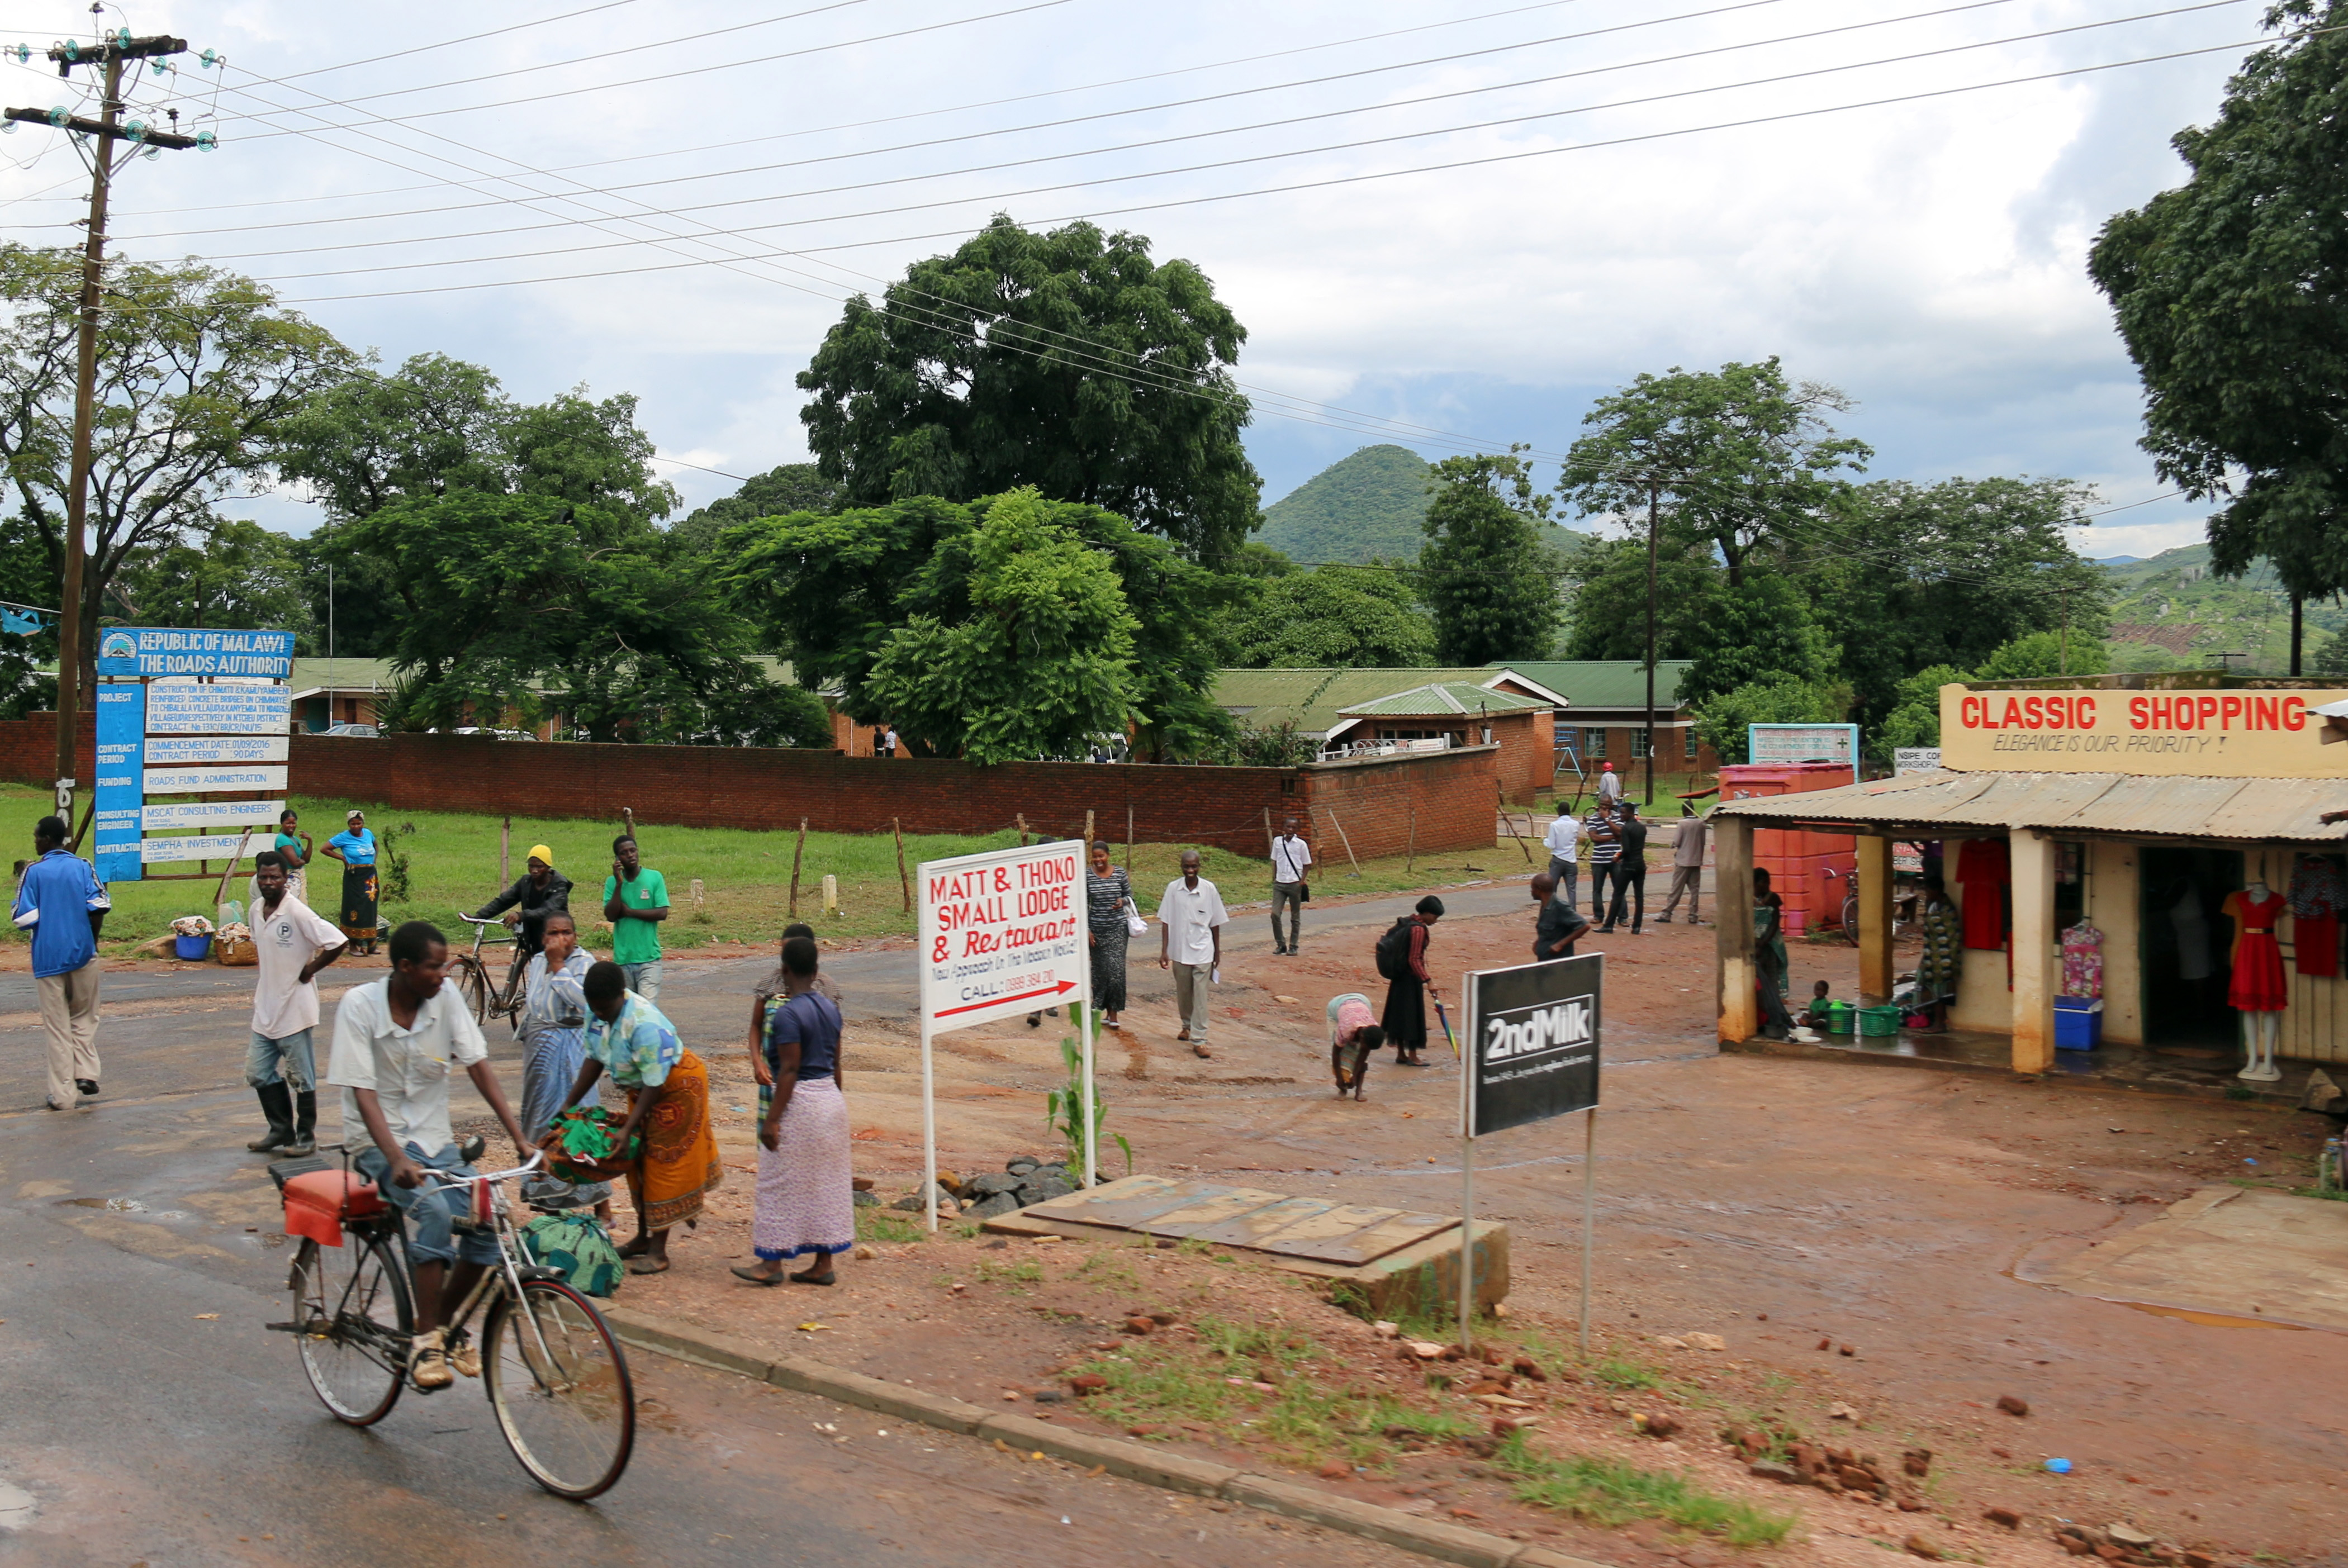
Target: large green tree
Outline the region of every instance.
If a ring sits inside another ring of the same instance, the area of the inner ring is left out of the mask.
[[[758,627],[769,648],[789,659],[802,682],[839,692],[839,705],[858,723],[896,720],[901,733],[932,750],[951,750],[950,738],[912,733],[873,689],[873,671],[895,633],[920,617],[943,628],[965,625],[976,615],[970,582],[979,568],[974,536],[997,500],[958,503],[933,497],[915,497],[881,506],[760,518],[729,527],[720,536],[718,576],[739,614]],[[1231,721],[1210,699],[1218,647],[1218,616],[1231,585],[1112,512],[1082,504],[1038,500],[1039,528],[1078,541],[1113,569],[1135,622],[1132,677],[1140,755],[1161,760],[1196,757],[1227,743]]]
[[[1562,656],[1570,660],[1628,661],[1644,660],[1649,585],[1648,552],[1643,538],[1626,538],[1592,541],[1569,558],[1567,626]],[[1656,566],[1657,659],[1676,660],[1693,656],[1712,603],[1724,588],[1725,576],[1707,548],[1676,539],[1670,548],[1659,551]]]
[[[1230,658],[1237,668],[1322,668],[1399,667],[1428,664],[1436,653],[1434,629],[1399,571],[1390,567],[1325,564],[1312,572],[1273,576],[1263,580],[1233,616]]]
[[[160,265],[119,260],[109,266],[98,344],[97,415],[93,432],[81,611],[83,671],[91,672],[99,621],[118,575],[157,548],[199,538],[219,523],[219,505],[270,487],[273,432],[305,399],[347,376],[356,358],[323,328],[277,305],[270,292],[244,277],[194,262]],[[0,296],[12,313],[0,330],[0,447],[17,508],[48,557],[50,584],[63,584],[77,365],[81,257],[77,250],[32,248],[0,246]],[[56,606],[61,587],[51,586],[42,603]]]
[[[2215,124],[2179,131],[2172,142],[2191,170],[2188,182],[2109,220],[2089,252],[2089,274],[2108,298],[2146,388],[2146,447],[2161,475],[2197,499],[2224,503],[2208,522],[2214,568],[2239,576],[2260,555],[2271,559],[2293,605],[2292,673],[2300,672],[2300,611],[2305,598],[2348,587],[2348,5],[2340,0],[2283,0],[2264,19],[2285,36],[2251,55],[2230,82]]]
[[[1754,572],[1740,583],[1726,585],[1712,602],[1693,642],[1692,661],[1677,687],[1681,702],[1694,702],[1746,686],[1787,681],[1812,685],[1830,683],[1837,672],[1840,653],[1815,616],[1808,600],[1792,579],[1774,572]]]
[[[1823,384],[1789,381],[1776,357],[1756,364],[1729,363],[1717,371],[1643,374],[1626,389],[1596,401],[1563,466],[1559,490],[1583,517],[1604,519],[1644,539],[1652,518],[1663,549],[1704,548],[1719,559],[1730,584],[1738,583],[1773,550],[1816,538],[1848,484],[1845,473],[1862,469],[1872,450],[1863,442],[1838,434],[1825,417],[1852,406],[1845,395]]]
[[[713,548],[721,530],[731,524],[802,511],[829,512],[838,502],[839,487],[823,477],[813,463],[785,464],[746,480],[738,490],[695,510],[670,530],[678,542],[698,555]]]
[[[1560,612],[1559,581],[1564,569],[1550,544],[1550,497],[1533,488],[1529,466],[1516,455],[1520,446],[1505,455],[1487,454],[1445,459],[1432,468],[1433,491],[1424,526],[1427,537],[1415,574],[1419,593],[1433,617],[1438,656],[1447,664],[1476,667],[1498,661],[1543,659],[1553,651]]]
[[[268,628],[294,630],[307,647],[309,613],[301,557],[291,538],[249,520],[219,518],[137,557],[111,583],[109,609],[132,624],[182,627]]]
[[[1146,238],[1080,222],[1039,234],[1000,216],[951,255],[921,261],[876,303],[856,295],[797,382],[811,397],[800,413],[818,466],[849,506],[868,507],[925,495],[963,501],[1028,485],[1055,498],[1099,507],[1174,541],[1196,559],[1222,563],[1257,524],[1261,483],[1241,444],[1251,409],[1231,378],[1246,332],[1194,263],[1151,261]]]

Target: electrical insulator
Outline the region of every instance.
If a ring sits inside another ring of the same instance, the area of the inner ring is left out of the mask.
[[[50,109],[46,118],[53,127],[61,128],[65,127],[72,117],[69,109],[60,105]]]
[[[198,132],[194,138],[199,150],[208,151],[216,149],[218,143],[217,135],[212,131],[208,129]]]
[[[124,135],[134,144],[143,143],[149,134],[150,128],[145,120],[132,119],[124,126]]]
[[[159,147],[153,146],[147,146],[139,155],[146,159],[152,160],[158,159],[162,149]]]

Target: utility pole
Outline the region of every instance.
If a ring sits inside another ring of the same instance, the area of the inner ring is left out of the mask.
[[[92,456],[97,349],[105,241],[111,179],[118,164],[149,146],[184,149],[201,145],[198,138],[121,120],[123,62],[185,52],[186,40],[162,36],[133,38],[125,28],[93,44],[66,43],[52,47],[47,55],[66,78],[76,66],[98,65],[105,70],[100,118],[94,120],[56,110],[6,108],[4,117],[10,121],[46,124],[90,139],[92,180],[80,294],[77,397],[72,442],[65,571],[60,609],[56,772],[58,813],[70,820],[75,786],[86,520]],[[132,144],[118,159],[117,142]]]
[[[1651,475],[1647,485],[1649,498],[1648,561],[1645,659],[1645,750],[1644,805],[1651,814],[1654,804],[1655,696],[1655,676],[1657,651],[1657,617],[1659,505],[1658,484]]]

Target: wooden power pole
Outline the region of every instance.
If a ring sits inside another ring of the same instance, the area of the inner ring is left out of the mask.
[[[98,66],[104,72],[100,118],[95,120],[57,110],[6,108],[6,120],[48,125],[90,140],[92,179],[79,304],[77,383],[71,454],[65,569],[61,598],[56,752],[57,810],[70,819],[76,780],[77,715],[80,702],[79,665],[86,522],[92,456],[98,333],[111,180],[118,167],[148,147],[184,149],[210,144],[193,137],[160,131],[138,121],[123,122],[123,62],[180,53],[188,49],[186,40],[164,36],[131,37],[126,28],[91,44],[59,44],[46,53],[64,78],[77,66]]]

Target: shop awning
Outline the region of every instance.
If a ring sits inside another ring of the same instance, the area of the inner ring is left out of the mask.
[[[2013,830],[2260,843],[2331,844],[2348,842],[2348,822],[2325,825],[2321,814],[2348,808],[2348,780],[2242,779],[2007,772],[1931,772],[1802,794],[1724,801],[1713,814],[1748,819],[1757,826],[1848,827],[1864,833],[1931,838],[1982,836]]]

